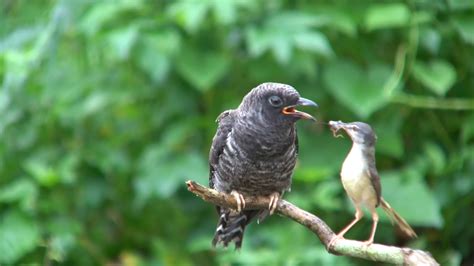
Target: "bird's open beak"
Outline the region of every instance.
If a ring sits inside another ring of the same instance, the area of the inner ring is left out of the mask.
[[[340,129],[344,127],[346,124],[341,121],[329,121],[329,126],[332,132],[334,137],[342,137],[342,135],[336,133],[340,130]]]
[[[354,128],[352,127],[357,127],[356,125],[352,125],[349,123],[345,123],[341,121],[329,121],[329,125],[334,137],[340,137],[341,135],[336,133],[341,129],[344,129],[349,136],[351,136],[351,131],[349,130]]]
[[[282,111],[283,114],[298,117],[304,119],[309,119],[315,121],[317,120],[312,116],[307,113],[297,110],[296,111],[296,106],[311,106],[318,107],[318,105],[314,102],[308,99],[302,98],[301,99],[301,96],[296,105],[292,105],[284,107]]]

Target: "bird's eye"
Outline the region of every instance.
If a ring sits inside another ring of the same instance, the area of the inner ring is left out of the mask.
[[[272,106],[277,107],[278,107],[282,106],[283,102],[281,98],[278,96],[274,95],[270,97],[269,98],[269,102]]]

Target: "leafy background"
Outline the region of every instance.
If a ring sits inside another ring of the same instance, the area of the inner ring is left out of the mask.
[[[321,120],[366,121],[373,125],[379,137],[377,159],[382,178],[384,197],[414,226],[420,238],[413,240],[405,239],[383,216],[375,242],[427,249],[444,265],[471,265],[474,261],[474,54],[474,2],[469,0],[337,1],[165,0],[76,1],[72,0],[3,0],[0,7],[0,264],[129,265],[366,265],[366,261],[330,255],[313,235],[301,226],[277,216],[249,227],[242,252],[211,248],[210,243],[217,218],[212,207],[187,192],[183,182],[189,178],[207,184],[207,153],[216,128],[215,119],[222,110],[235,108],[250,89],[265,80],[292,84],[303,96],[319,102],[320,109],[312,112]],[[350,146],[349,139],[334,139],[323,123],[300,122],[301,153],[292,191],[285,198],[321,216],[336,232],[353,218],[353,209],[343,191],[338,178],[339,167]],[[367,239],[371,220],[365,219],[346,236],[357,239]]]

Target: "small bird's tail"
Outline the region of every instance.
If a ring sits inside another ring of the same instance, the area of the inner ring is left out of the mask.
[[[234,241],[236,249],[240,249],[242,244],[245,229],[246,225],[250,223],[251,219],[258,213],[258,211],[252,210],[238,212],[234,210],[217,207],[218,211],[220,215],[216,231],[214,237],[212,241],[212,245],[214,248],[217,244],[221,244],[226,248],[229,244]]]
[[[395,221],[401,230],[408,236],[412,238],[417,237],[417,235],[408,223],[390,206],[388,202],[386,202],[382,197],[381,200],[381,205],[383,209],[389,217],[393,223],[394,220]]]

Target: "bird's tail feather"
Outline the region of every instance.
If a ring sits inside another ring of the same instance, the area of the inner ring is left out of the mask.
[[[417,235],[408,223],[392,208],[388,202],[386,202],[382,197],[381,200],[381,205],[383,209],[389,217],[393,223],[394,220],[396,223],[403,232],[408,236],[412,238],[417,237]]]
[[[239,212],[230,209],[218,208],[220,215],[215,234],[212,243],[213,247],[221,243],[226,248],[230,243],[235,242],[235,249],[240,249],[243,239],[245,227],[258,212],[253,210]]]

